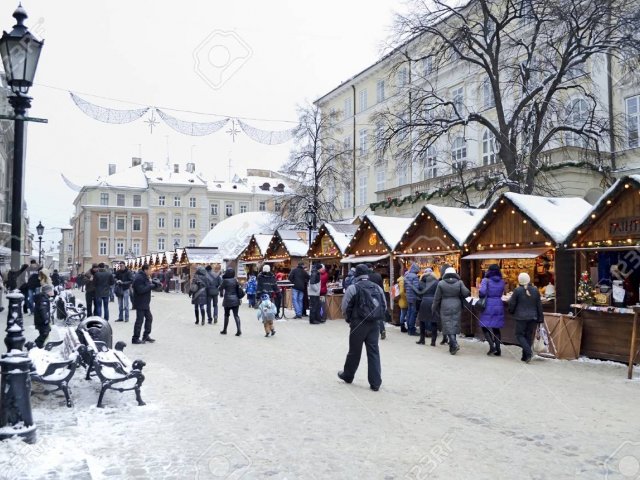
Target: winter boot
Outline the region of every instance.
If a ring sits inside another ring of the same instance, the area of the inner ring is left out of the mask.
[[[460,349],[459,345],[458,345],[456,340],[455,335],[449,335],[449,350],[451,355],[455,355]]]
[[[495,349],[494,343],[493,334],[489,329],[485,328],[482,328],[486,340],[488,343],[490,348],[488,352],[487,351],[487,355],[494,355],[496,350]]]
[[[225,335],[227,334],[227,326],[228,328],[229,318],[225,316],[223,330],[219,333]]]
[[[241,336],[241,329],[240,318],[235,318],[235,320],[237,331],[235,335],[236,336]]]
[[[440,343],[440,345],[443,345],[448,343],[448,341],[447,334],[446,336],[443,332],[443,337]]]
[[[500,329],[497,328],[493,330],[494,334],[495,346],[495,350],[494,355],[497,356],[501,356],[501,334]]]
[[[424,322],[420,322],[420,337],[416,344],[419,344],[424,345],[425,343],[425,326]]]

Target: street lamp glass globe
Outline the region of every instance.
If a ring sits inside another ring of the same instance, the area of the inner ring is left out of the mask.
[[[314,223],[315,213],[311,205],[309,205],[307,210],[305,212],[305,217],[307,224],[311,229]]]
[[[41,237],[43,235],[45,227],[43,226],[41,222],[40,221],[36,228],[38,236],[40,236]]]

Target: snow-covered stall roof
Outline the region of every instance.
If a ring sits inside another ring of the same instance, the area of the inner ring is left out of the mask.
[[[325,223],[324,226],[339,250],[341,254],[344,254],[357,229],[357,225],[352,224],[334,223]]]
[[[200,243],[200,247],[217,247],[221,255],[226,259],[235,259],[247,245],[252,235],[256,234],[272,232],[276,220],[272,214],[267,212],[247,212],[234,215],[222,221],[211,230],[209,232]]]
[[[308,245],[305,241],[301,240],[297,240],[283,239],[283,243],[285,247],[289,253],[291,257],[306,257],[308,252]]]
[[[365,218],[374,226],[385,242],[392,250],[394,250],[402,238],[405,232],[414,220],[414,217],[397,217],[373,215],[366,215]]]
[[[460,245],[465,241],[481,221],[487,211],[486,209],[475,209],[448,207],[427,204],[426,208]]]
[[[592,205],[582,198],[572,197],[546,197],[508,192],[503,195],[548,234],[554,241],[559,243],[564,241],[567,237],[581,221],[592,210]]]
[[[185,250],[189,264],[204,264],[221,263],[223,262],[223,258],[218,249],[214,247],[186,247]]]
[[[265,255],[268,247],[273,235],[265,234],[254,234],[254,237],[260,251],[262,255]]]

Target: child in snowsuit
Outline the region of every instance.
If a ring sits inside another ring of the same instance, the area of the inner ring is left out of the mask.
[[[256,302],[257,280],[254,275],[250,275],[246,287],[246,291],[248,302],[251,308],[256,308]]]
[[[46,340],[51,330],[50,326],[51,320],[51,297],[53,297],[53,286],[47,284],[42,287],[40,292],[34,295],[34,324],[40,335],[36,338],[35,343],[38,348],[43,348]]]
[[[276,315],[277,311],[276,307],[274,303],[270,301],[269,295],[263,294],[261,297],[261,302],[257,305],[258,310],[257,314],[258,320],[262,321],[265,331],[265,337],[273,336],[276,333],[273,325]]]

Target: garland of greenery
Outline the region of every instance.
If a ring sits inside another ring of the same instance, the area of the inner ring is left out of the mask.
[[[463,189],[461,185],[456,185],[437,188],[430,192],[417,192],[413,195],[409,195],[402,198],[397,197],[377,202],[371,203],[369,206],[372,212],[381,207],[385,209],[391,208],[392,206],[399,207],[409,202],[413,204],[419,201],[423,200],[427,202],[436,196],[441,197],[446,197],[454,193],[461,193]],[[584,160],[580,162],[567,162],[559,164],[547,165],[540,166],[538,173],[543,172],[547,172],[569,167],[584,168],[599,172],[603,170],[607,170],[610,167],[600,167]],[[467,189],[474,189],[479,192],[485,191],[496,184],[499,180],[499,177],[494,177],[486,176],[481,179],[477,179],[468,185]]]

